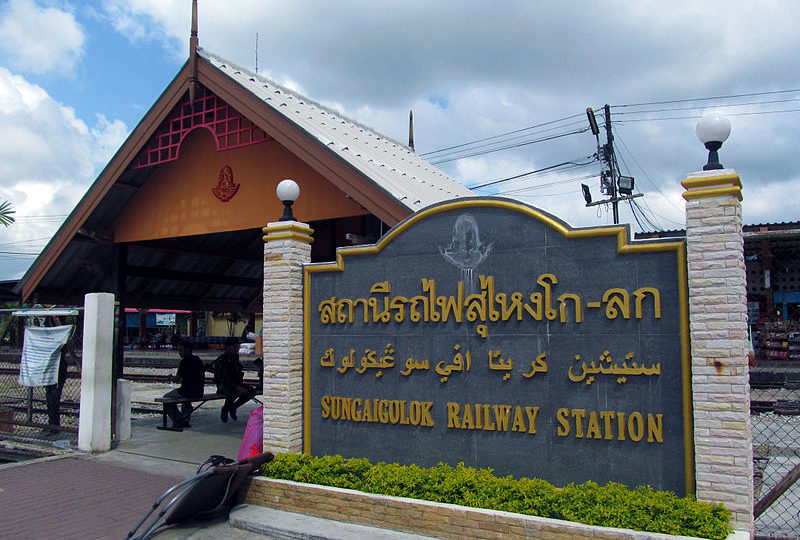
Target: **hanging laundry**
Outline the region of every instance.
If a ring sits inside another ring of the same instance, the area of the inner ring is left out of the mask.
[[[22,355],[20,366],[19,384],[23,386],[46,386],[58,383],[58,375],[61,349],[69,339],[73,329],[73,324],[53,327],[25,327]]]

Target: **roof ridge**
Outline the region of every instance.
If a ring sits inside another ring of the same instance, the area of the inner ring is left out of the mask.
[[[270,78],[258,73],[255,73],[248,69],[215,53],[198,46],[197,51],[200,56],[207,59],[212,59],[218,62],[240,71],[263,82],[275,87],[281,91],[305,102],[325,112],[333,115],[346,121],[359,128],[374,134],[384,139],[401,147],[411,153],[414,153],[409,146],[400,142],[395,139],[380,132],[338,111],[281,84]]]

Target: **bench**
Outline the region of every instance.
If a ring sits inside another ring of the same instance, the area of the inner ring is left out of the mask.
[[[197,409],[207,402],[214,400],[223,400],[227,397],[223,394],[217,393],[212,393],[197,397],[185,397],[181,396],[168,398],[164,397],[155,398],[155,401],[162,404],[162,426],[158,426],[156,429],[174,431],[183,431],[182,427],[173,427],[168,425],[168,416],[166,406],[168,404],[173,404],[177,405],[187,403],[191,405],[191,410],[186,414],[181,414],[178,424],[182,423],[186,419]],[[199,403],[196,405],[193,403]]]

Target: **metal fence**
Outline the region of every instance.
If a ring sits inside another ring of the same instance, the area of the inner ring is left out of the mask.
[[[772,359],[758,359],[755,366],[751,367],[751,412],[753,443],[755,500],[754,509],[756,534],[762,537],[800,538],[800,484],[797,480],[800,475],[800,362]],[[795,342],[800,344],[800,324],[782,323],[768,323],[762,327],[761,341],[780,340],[781,344]]]
[[[755,359],[750,373],[755,492],[754,512],[756,532],[760,537],[800,538],[800,456],[800,235],[779,224],[771,229],[762,227],[745,233],[745,257],[747,270],[748,312]]]
[[[51,445],[58,447],[67,448],[76,446],[80,395],[80,366],[73,355],[67,355],[66,360],[68,367],[67,374],[58,403],[59,415],[58,426],[50,423],[46,392],[46,387],[27,387],[19,384],[21,348],[6,348],[0,352],[0,439],[18,442]]]
[[[82,339],[81,317],[70,316],[67,323],[75,325],[70,341],[64,348],[65,353],[62,358],[67,367],[65,380],[61,384],[50,387],[35,387],[23,386],[19,382],[22,347],[22,334],[25,324],[44,325],[44,319],[33,321],[11,316],[10,310],[3,310],[1,321],[3,343],[0,347],[0,440],[39,445],[50,445],[63,448],[74,448],[77,444],[77,435],[81,380],[80,352]],[[52,319],[46,323],[60,324],[61,319]],[[49,406],[47,396],[49,391],[51,399]]]

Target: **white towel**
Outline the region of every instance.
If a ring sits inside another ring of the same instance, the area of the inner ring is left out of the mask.
[[[22,355],[20,366],[19,384],[23,386],[46,386],[58,383],[58,376],[61,348],[67,343],[73,328],[72,324],[53,327],[25,327]]]

